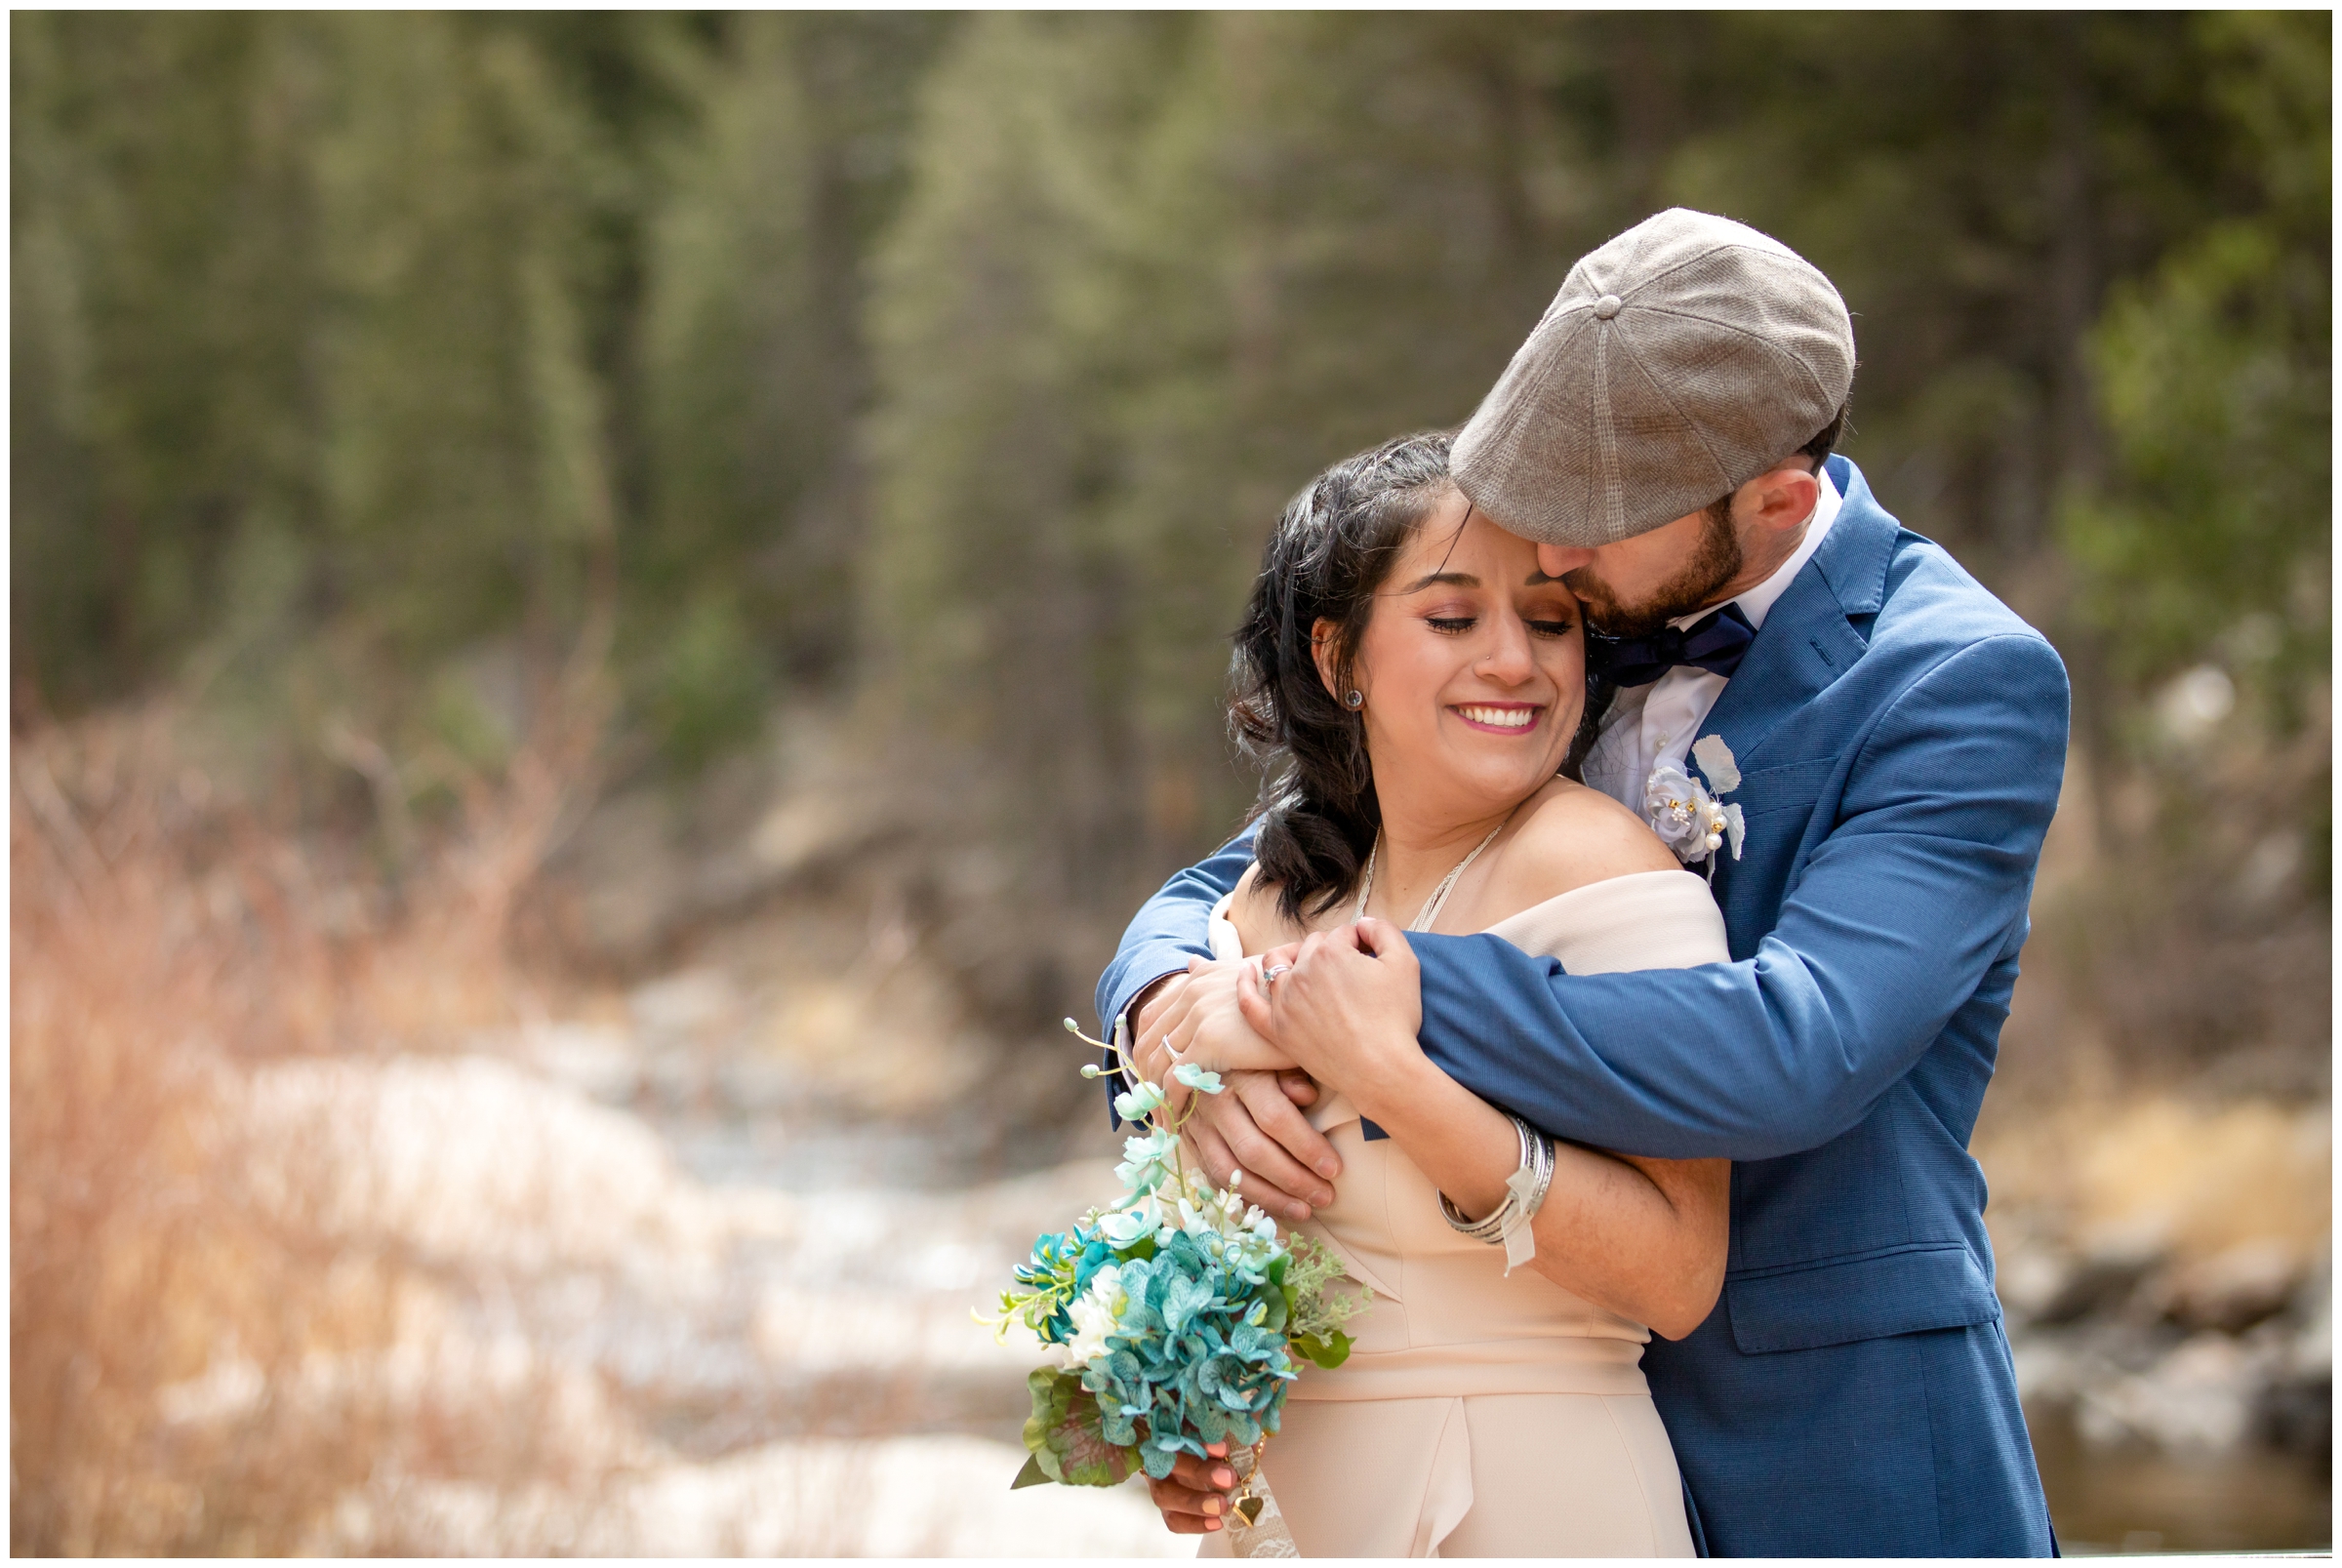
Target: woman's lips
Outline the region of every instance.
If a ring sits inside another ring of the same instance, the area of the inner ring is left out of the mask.
[[[1470,727],[1488,733],[1504,735],[1521,735],[1535,728],[1542,706],[1535,704],[1452,704],[1450,710]]]

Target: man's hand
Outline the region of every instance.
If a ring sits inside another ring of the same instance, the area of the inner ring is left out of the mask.
[[[1279,1074],[1243,1071],[1223,1074],[1223,1092],[1203,1098],[1182,1133],[1213,1184],[1226,1187],[1241,1170],[1240,1195],[1272,1216],[1295,1222],[1309,1220],[1313,1209],[1333,1202],[1331,1180],[1339,1175],[1342,1163],[1330,1145],[1308,1121],[1296,1105],[1313,1103],[1317,1091],[1300,1073],[1289,1086]]]
[[[1290,960],[1291,967],[1266,987],[1250,977],[1239,977],[1237,1004],[1254,1031],[1272,1037],[1317,1081],[1346,1091],[1366,1114],[1423,1060],[1416,1038],[1422,1025],[1420,968],[1402,932],[1391,922],[1370,918],[1306,938]]]

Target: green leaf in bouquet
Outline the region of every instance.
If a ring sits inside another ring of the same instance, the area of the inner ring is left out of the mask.
[[[1041,1467],[1036,1456],[1029,1454],[1027,1461],[1012,1482],[1011,1490],[1041,1484],[1049,1484],[1053,1478]]]
[[[1347,1358],[1354,1342],[1347,1333],[1335,1328],[1323,1335],[1305,1335],[1291,1341],[1292,1346],[1316,1366],[1329,1370],[1340,1366]]]
[[[1031,1458],[1028,1468],[1037,1468],[1046,1479],[1070,1485],[1116,1486],[1139,1467],[1136,1450],[1113,1445],[1100,1433],[1097,1397],[1083,1387],[1078,1372],[1040,1367],[1028,1376],[1033,1410],[1024,1427],[1024,1439]],[[1013,1487],[1032,1483],[1021,1475]]]

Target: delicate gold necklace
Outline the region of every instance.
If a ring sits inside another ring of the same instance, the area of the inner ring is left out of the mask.
[[[1410,924],[1405,929],[1410,932],[1427,932],[1436,918],[1452,889],[1462,874],[1501,832],[1510,820],[1509,812],[1506,818],[1447,873]],[[1361,890],[1353,919],[1363,918],[1373,887],[1381,835],[1379,831],[1364,871]]]

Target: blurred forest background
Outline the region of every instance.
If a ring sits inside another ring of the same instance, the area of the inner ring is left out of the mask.
[[[2319,1546],[2330,1540],[2330,20],[2323,15],[17,15],[12,18],[12,1545],[20,1551],[1045,1549],[1154,1550],[1144,1508],[991,1495],[1023,1407],[1017,1371],[950,1336],[1104,1145],[1102,1121],[1047,1030],[1075,1011],[1136,903],[1232,829],[1250,796],[1218,712],[1229,632],[1281,501],[1325,463],[1393,433],[1465,419],[1580,253],[1666,204],[1726,213],[1783,238],[1830,273],[1854,310],[1861,361],[1846,453],[1904,524],[1937,540],[2061,648],[2075,681],[2075,743],[2003,1064],[1979,1138],[2027,1400],[2068,1547]],[[968,1473],[956,1520],[890,1504]],[[901,1245],[837,1242],[839,1203]]]

